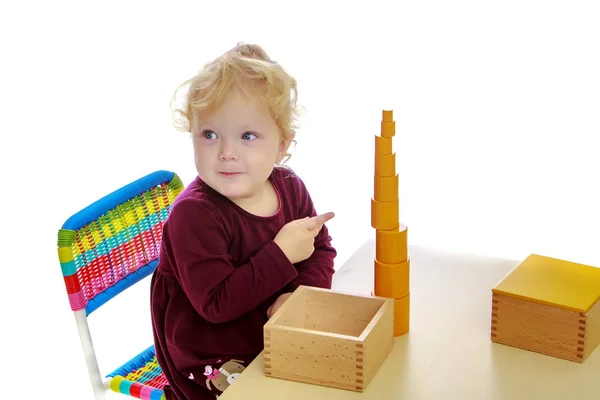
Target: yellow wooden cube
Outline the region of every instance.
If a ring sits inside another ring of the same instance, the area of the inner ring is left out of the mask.
[[[600,268],[533,254],[523,261],[496,286],[492,290],[491,341],[581,363],[585,361],[600,343]]]

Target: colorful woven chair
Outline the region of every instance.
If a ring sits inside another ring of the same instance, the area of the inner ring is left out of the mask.
[[[175,173],[167,171],[156,171],[109,194],[70,217],[58,232],[58,254],[70,305],[74,313],[96,399],[105,399],[106,391],[110,390],[137,398],[155,400],[166,399],[162,389],[167,382],[156,360],[153,345],[102,379],[97,361],[87,320],[88,316],[117,295],[151,274],[157,266],[163,225],[177,196],[183,189],[183,184]]]

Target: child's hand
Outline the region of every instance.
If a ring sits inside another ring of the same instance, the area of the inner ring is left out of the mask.
[[[270,319],[274,313],[279,309],[292,294],[293,293],[285,293],[281,295],[280,295],[275,302],[271,305],[267,311],[267,315]]]
[[[282,227],[282,228],[276,236],[274,240],[288,258],[292,264],[302,261],[310,257],[314,251],[314,239],[321,229],[324,224],[335,216],[333,212],[329,212],[320,215],[292,221]]]

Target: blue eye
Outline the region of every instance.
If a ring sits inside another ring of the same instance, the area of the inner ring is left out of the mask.
[[[243,139],[246,140],[251,140],[257,137],[256,136],[254,133],[249,132],[245,132],[242,136]]]
[[[203,132],[203,136],[207,139],[209,139],[216,138],[216,134],[212,131],[208,131],[208,130]]]

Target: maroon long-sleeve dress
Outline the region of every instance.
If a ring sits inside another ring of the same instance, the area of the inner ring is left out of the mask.
[[[295,219],[317,215],[312,200],[303,182],[289,170],[277,167],[269,177],[279,197],[280,208],[273,216],[263,217],[250,214],[209,187],[198,177],[179,195],[164,226],[160,261],[151,281],[151,312],[157,358],[170,384],[165,388],[166,399],[191,400],[214,399],[234,381],[236,377],[263,349],[263,327],[268,319],[266,313],[268,308],[281,293],[294,291],[300,284],[331,289],[335,252],[327,227],[323,227],[315,239],[315,250],[310,259],[292,265],[273,240],[283,225]]]

